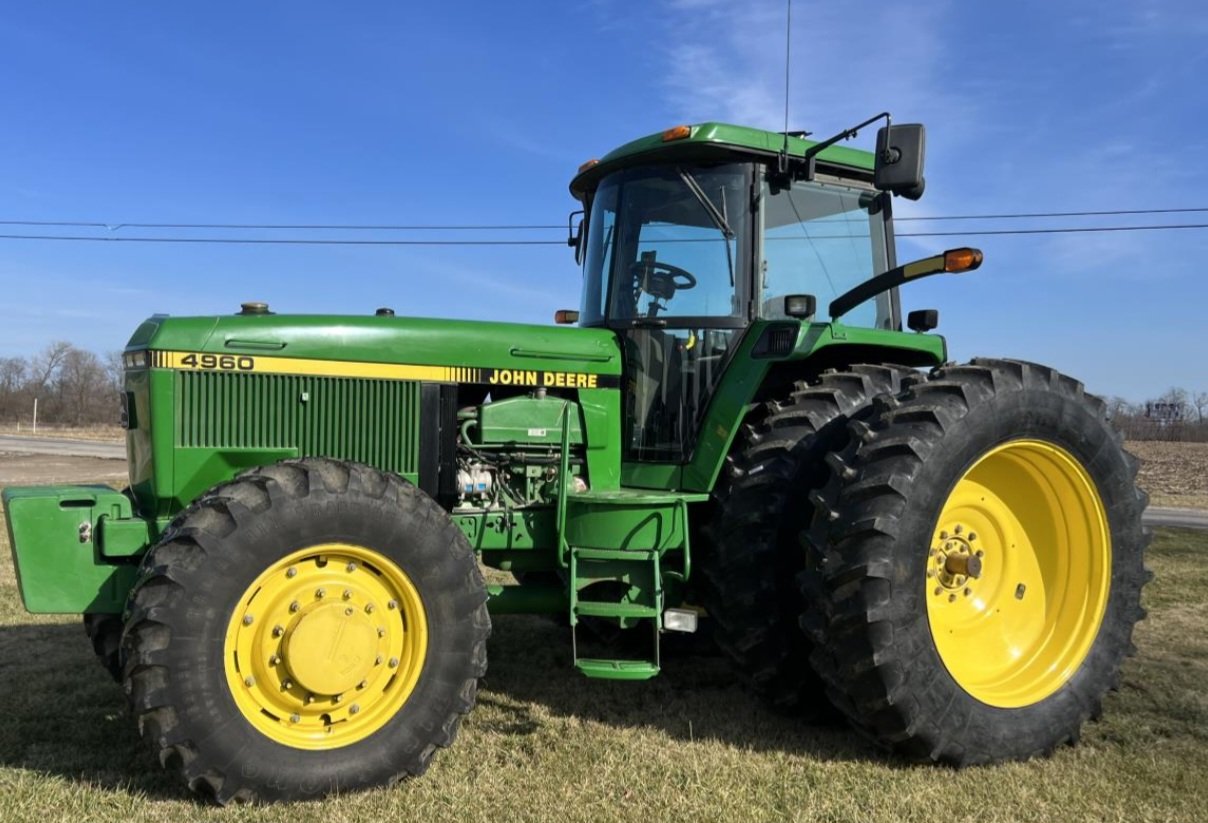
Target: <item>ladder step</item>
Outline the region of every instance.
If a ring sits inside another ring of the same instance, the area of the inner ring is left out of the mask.
[[[642,563],[649,563],[656,562],[658,558],[658,552],[650,549],[634,550],[620,550],[584,548],[575,546],[570,549],[577,560],[626,561]]]
[[[580,616],[631,618],[656,618],[659,614],[658,608],[641,604],[625,602],[611,602],[579,601],[575,606],[575,613]]]
[[[624,680],[647,680],[659,674],[659,666],[650,661],[580,658],[575,661],[575,666],[584,674],[589,677],[601,679]]]

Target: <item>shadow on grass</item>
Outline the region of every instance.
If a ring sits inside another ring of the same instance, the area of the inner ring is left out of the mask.
[[[653,729],[680,740],[708,740],[756,751],[773,750],[831,760],[885,760],[879,752],[842,725],[818,726],[769,711],[737,682],[726,660],[687,638],[673,638],[663,658],[663,673],[651,681],[631,683],[589,680],[572,668],[569,631],[541,618],[509,616],[497,618],[490,649],[490,669],[479,695],[479,704],[490,710],[477,712],[470,720],[488,730],[519,736],[537,733],[550,717],[571,717],[618,727]],[[195,800],[176,776],[165,772],[139,737],[122,692],[94,658],[81,625],[73,623],[0,626],[0,690],[9,706],[8,721],[0,726],[0,764],[68,779],[100,788],[163,799]]]
[[[588,679],[573,668],[569,629],[544,618],[508,615],[494,618],[494,630],[489,648],[489,668],[478,702],[496,708],[489,721],[474,717],[474,722],[493,724],[496,732],[518,734],[536,733],[541,724],[533,709],[540,706],[552,716],[576,718],[612,726],[652,729],[677,740],[717,742],[745,750],[779,752],[824,760],[875,761],[890,766],[902,764],[860,737],[836,716],[817,724],[773,711],[745,688],[727,661],[707,644],[683,635],[664,635],[661,673],[651,680],[631,682]]]
[[[0,765],[38,772],[97,787],[163,799],[189,800],[194,797],[180,781],[165,772],[139,737],[121,689],[95,659],[81,623],[0,626],[0,692],[6,704],[7,718],[0,726]]]

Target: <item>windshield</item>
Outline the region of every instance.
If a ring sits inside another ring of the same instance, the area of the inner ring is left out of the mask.
[[[690,321],[723,326],[743,324],[747,312],[746,263],[751,257],[750,167],[747,163],[706,166],[664,166],[629,169],[607,176],[593,196],[584,267],[585,284],[580,319],[584,325],[602,324],[626,326],[686,324]]]
[[[764,243],[760,262],[762,317],[784,317],[784,295],[814,294],[823,317],[830,302],[841,294],[889,268],[882,205],[886,195],[853,185],[819,179],[809,182],[795,181],[790,189],[779,189],[764,181],[762,218]],[[866,301],[843,316],[843,324],[876,328],[897,328],[892,295],[889,291]]]

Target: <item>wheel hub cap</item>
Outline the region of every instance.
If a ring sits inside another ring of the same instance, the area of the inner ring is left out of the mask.
[[[318,695],[337,695],[352,689],[365,679],[374,666],[374,660],[381,645],[375,627],[362,612],[349,605],[330,603],[315,607],[298,618],[282,644],[284,663],[301,688]]]

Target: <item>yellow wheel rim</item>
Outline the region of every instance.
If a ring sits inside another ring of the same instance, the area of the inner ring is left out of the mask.
[[[290,554],[266,569],[246,590],[231,615],[225,641],[224,658],[227,683],[244,718],[259,731],[279,743],[302,749],[331,749],[356,743],[380,729],[402,708],[417,684],[426,654],[429,633],[422,601],[413,583],[397,565],[377,552],[351,544],[336,543],[313,546]]]
[[[929,552],[925,583],[928,620],[936,648],[950,674],[965,691],[982,702],[1005,709],[1032,705],[1053,694],[1073,676],[1088,654],[1098,634],[1109,594],[1111,558],[1110,533],[1105,510],[1095,485],[1081,464],[1063,448],[1038,440],[1014,440],[988,451],[956,483],[940,514]]]

